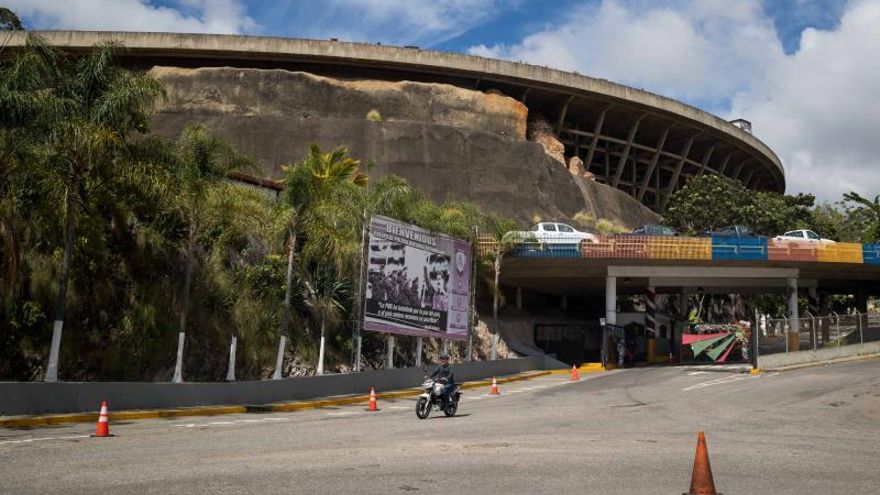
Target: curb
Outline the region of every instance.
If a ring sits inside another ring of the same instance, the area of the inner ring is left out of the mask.
[[[777,372],[794,370],[813,367],[820,367],[834,364],[857,361],[876,359],[880,358],[880,354],[869,354],[865,355],[845,357],[831,360],[803,363],[793,365],[770,368],[762,369],[762,371],[770,371]]]
[[[579,373],[598,373],[606,371],[606,369],[602,367],[601,363],[586,363],[577,368]],[[572,373],[570,368],[565,368],[561,369],[551,370],[549,373],[552,375],[563,375]]]
[[[369,394],[261,405],[232,405],[153,410],[126,410],[110,413],[111,421],[118,421],[199,416],[210,416],[232,414],[275,412],[288,412],[364,403],[369,402]],[[74,423],[97,422],[98,413],[75,413],[67,414],[11,417],[6,419],[0,418],[0,428],[19,428],[38,427]],[[537,371],[524,373],[496,379],[499,384],[529,380],[538,377],[552,375],[553,371]],[[422,394],[422,388],[414,388],[375,394],[378,399],[391,399]],[[492,385],[490,379],[462,383],[463,390]]]

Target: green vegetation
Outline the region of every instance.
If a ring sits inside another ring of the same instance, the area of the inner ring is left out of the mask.
[[[175,141],[148,134],[150,111],[164,93],[161,84],[145,75],[124,70],[115,65],[116,45],[102,45],[80,58],[67,57],[32,35],[17,56],[0,66],[0,379],[40,379],[46,376],[52,335],[60,336],[59,378],[69,380],[169,380],[174,367],[178,333],[185,333],[185,380],[221,380],[225,376],[230,338],[236,336],[239,343],[236,366],[240,378],[264,378],[272,375],[279,336],[284,335],[291,343],[288,365],[297,373],[347,368],[353,349],[352,331],[357,318],[361,239],[365,221],[371,214],[382,214],[458,237],[472,238],[475,230],[512,229],[516,226],[465,203],[435,203],[395,175],[368,182],[371,165],[358,162],[343,148],[325,151],[314,145],[304,157],[285,167],[284,188],[277,200],[259,190],[229,181],[230,172],[247,173],[255,165],[198,123],[187,127]],[[366,364],[381,362],[382,336],[366,333],[363,350]]]
[[[833,204],[824,203],[816,205],[814,196],[809,194],[785,195],[772,192],[756,192],[746,189],[742,183],[716,175],[704,175],[691,178],[686,185],[674,193],[664,214],[664,222],[689,235],[729,225],[739,224],[748,226],[756,233],[772,237],[793,229],[810,229],[829,239],[850,242],[874,242],[880,239],[880,195],[872,201],[853,193],[844,195],[844,201]]]
[[[367,120],[371,121],[372,122],[381,122],[383,119],[379,111],[375,109],[372,109],[367,112],[366,116]]]

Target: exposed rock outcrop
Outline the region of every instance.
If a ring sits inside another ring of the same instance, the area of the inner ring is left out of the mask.
[[[423,83],[406,81],[398,82],[371,80],[344,80],[291,71],[229,68],[186,69],[171,67],[154,67],[149,73],[161,80],[171,89],[163,108],[207,114],[275,117],[326,118],[361,118],[376,110],[383,120],[420,122],[482,131],[525,140],[527,108],[517,100],[498,94],[467,90],[452,85]]]
[[[551,125],[547,122],[545,118],[539,115],[535,117],[529,122],[528,131],[528,139],[540,143],[546,154],[563,165],[566,163],[565,156],[565,147],[558,139]]]
[[[256,158],[269,178],[282,178],[281,166],[299,160],[314,142],[327,149],[345,145],[354,157],[377,164],[370,173],[375,178],[392,172],[405,178],[436,200],[451,199],[469,201],[527,224],[537,219],[566,221],[585,208],[588,194],[599,216],[630,226],[631,212],[650,212],[622,192],[591,181],[593,189],[586,189],[566,170],[563,145],[550,132],[541,144],[525,140],[527,109],[518,100],[501,95],[468,90],[448,85],[400,82],[342,80],[280,70],[221,68],[188,69],[155,67],[150,72],[164,82],[169,98],[153,117],[153,130],[160,134],[175,138],[188,123],[201,122],[230,141],[242,152]]]

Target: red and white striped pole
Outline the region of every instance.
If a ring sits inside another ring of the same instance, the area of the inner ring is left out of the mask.
[[[646,314],[645,317],[645,326],[648,333],[656,337],[657,335],[656,312],[656,291],[655,287],[647,287],[645,291]]]

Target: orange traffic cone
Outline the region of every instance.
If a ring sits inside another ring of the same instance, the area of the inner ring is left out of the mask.
[[[574,364],[571,371],[571,374],[570,381],[579,381],[579,374],[576,366]]]
[[[378,411],[377,402],[375,391],[373,387],[371,387],[369,400],[369,404],[368,411]]]
[[[96,428],[96,431],[94,437],[110,437],[108,411],[107,401],[102,401],[99,417]]]
[[[698,441],[693,468],[692,479],[689,492],[683,495],[720,495],[716,491],[710,465],[704,432],[700,431],[698,435]]]
[[[500,395],[500,392],[498,388],[497,381],[495,377],[493,377],[491,391],[490,390],[490,395]]]

